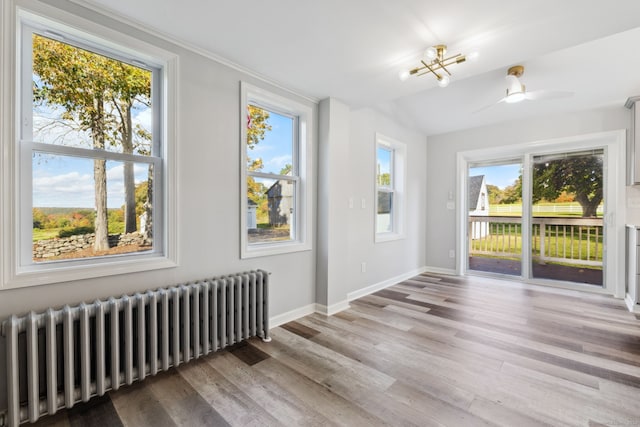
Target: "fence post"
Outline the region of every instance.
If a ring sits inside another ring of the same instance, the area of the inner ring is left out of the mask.
[[[546,257],[545,250],[546,227],[545,223],[541,220],[540,227],[540,264],[543,265],[546,263],[544,261]]]

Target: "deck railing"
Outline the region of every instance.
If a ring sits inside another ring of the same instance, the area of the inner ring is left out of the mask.
[[[568,263],[573,265],[602,266],[603,244],[603,220],[599,218],[576,218],[541,217],[532,219],[532,255],[537,262],[544,263],[548,261]],[[521,217],[469,216],[469,255],[482,255],[501,256],[513,258],[520,258],[522,253],[521,236]]]

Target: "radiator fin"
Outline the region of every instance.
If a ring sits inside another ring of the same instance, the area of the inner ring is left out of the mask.
[[[156,290],[100,300],[71,307],[67,305],[58,310],[51,308],[40,314],[33,312],[21,317],[11,316],[2,323],[2,335],[6,337],[8,409],[4,424],[13,427],[25,422],[34,422],[44,415],[53,415],[62,408],[71,408],[77,403],[140,380],[254,336],[269,340],[268,317],[268,272],[258,270],[163,288]]]

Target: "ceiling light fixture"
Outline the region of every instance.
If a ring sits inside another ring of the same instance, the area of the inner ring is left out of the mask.
[[[436,45],[426,49],[423,60],[421,58],[421,65],[407,71],[402,71],[399,76],[401,80],[405,80],[412,75],[418,76],[431,73],[436,77],[439,87],[446,87],[450,82],[451,71],[447,68],[452,65],[467,61],[467,57],[461,54],[445,57],[446,51],[446,45]]]
[[[524,67],[519,65],[508,68],[507,75],[508,86],[506,90],[506,96],[503,100],[507,103],[517,103],[523,101],[526,97],[526,90],[525,85],[520,82],[519,79],[522,75],[524,71]]]

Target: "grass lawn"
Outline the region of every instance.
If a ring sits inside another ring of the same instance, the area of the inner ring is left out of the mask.
[[[603,249],[602,236],[599,236],[597,243],[593,233],[588,242],[584,234],[581,240],[576,236],[572,238],[569,234],[565,237],[560,234],[556,237],[555,234],[545,236],[545,251],[547,257],[567,258],[584,260],[601,261]],[[518,254],[522,253],[522,242],[519,226],[516,231],[513,226],[510,233],[502,234],[494,234],[478,239],[471,240],[471,252],[486,252],[512,254]],[[533,256],[540,256],[540,236],[532,236]],[[495,233],[494,229],[491,233]],[[587,259],[587,252],[589,256]]]
[[[34,242],[42,240],[52,239],[53,238],[58,237],[58,233],[60,232],[61,228],[52,228],[50,229],[33,229],[33,240]]]

